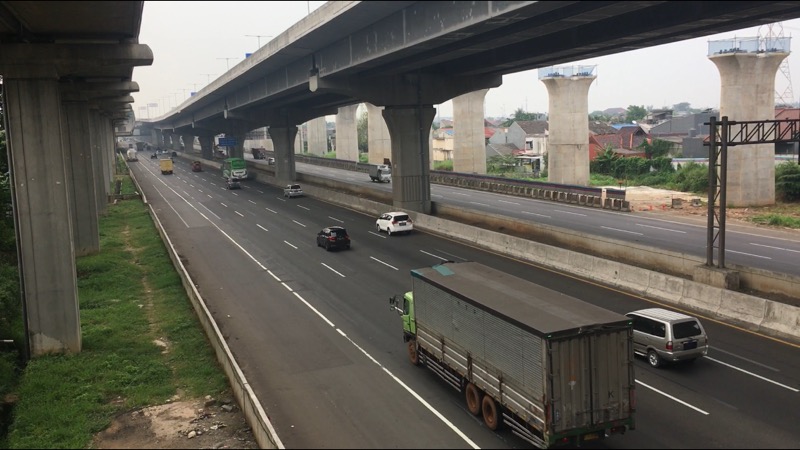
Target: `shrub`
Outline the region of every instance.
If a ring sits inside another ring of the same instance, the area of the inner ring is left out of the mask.
[[[708,186],[709,182],[708,177],[708,166],[690,162],[685,164],[675,175],[674,184],[677,189],[685,192],[700,193],[708,193]]]
[[[781,200],[787,202],[792,202],[800,200],[800,165],[790,162],[786,162],[777,166],[775,170],[775,183],[776,197]]]

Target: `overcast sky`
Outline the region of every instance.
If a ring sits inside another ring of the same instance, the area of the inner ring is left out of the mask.
[[[152,48],[154,59],[153,65],[134,68],[133,79],[140,85],[140,92],[132,94],[135,99],[134,111],[138,117],[147,117],[146,104],[158,103],[160,108],[149,108],[150,117],[155,117],[188,98],[191,92],[199,90],[244,59],[246,53],[252,53],[288,28],[325,3],[320,1],[272,1],[268,2],[204,1],[191,2],[145,1],[139,42]],[[756,27],[629,52],[586,60],[570,62],[560,65],[597,65],[596,78],[589,91],[589,112],[632,105],[659,108],[687,101],[694,108],[719,107],[720,92],[719,75],[715,65],[707,58],[708,41],[737,37],[757,36],[760,29]],[[547,112],[548,98],[545,86],[538,78],[537,70],[504,75],[502,87],[490,89],[486,97],[485,114],[490,117],[509,116],[518,108],[531,112]],[[795,102],[800,96],[800,55],[793,53],[787,58]],[[800,35],[800,19],[780,23],[785,36]],[[789,84],[788,78],[780,70],[776,77],[776,90],[783,93]],[[452,101],[439,105],[439,117],[452,116]],[[762,35],[767,33],[767,27],[762,27]],[[800,42],[792,42],[794,49]]]

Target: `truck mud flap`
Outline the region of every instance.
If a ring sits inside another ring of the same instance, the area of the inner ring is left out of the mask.
[[[512,416],[503,411],[502,415],[504,424],[510,428],[513,434],[523,439],[538,448],[547,448],[546,444],[541,438],[530,431],[527,426],[519,422]]]
[[[429,357],[424,351],[420,353],[421,360],[427,368],[435,373],[446,382],[459,392],[461,392],[461,378],[458,376],[451,373],[440,363],[436,359]]]

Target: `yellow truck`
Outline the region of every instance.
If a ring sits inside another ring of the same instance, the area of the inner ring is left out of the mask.
[[[173,174],[173,162],[171,158],[167,157],[165,158],[161,158],[159,159],[159,163],[160,169],[162,174]]]

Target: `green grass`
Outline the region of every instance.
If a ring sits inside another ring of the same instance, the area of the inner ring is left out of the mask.
[[[752,218],[751,220],[756,223],[774,226],[790,228],[796,229],[800,229],[800,218],[780,214],[774,213],[759,215]]]
[[[14,409],[14,419],[3,448],[87,448],[94,434],[106,428],[116,414],[135,408],[163,403],[178,393],[184,398],[201,398],[207,394],[217,395],[229,389],[227,379],[218,364],[146,208],[140,201],[132,200],[109,205],[109,213],[100,220],[100,253],[77,260],[83,350],[76,355],[43,356],[31,360],[24,371],[17,392],[20,400]],[[162,348],[154,343],[157,338],[169,343],[169,351],[162,354]]]

